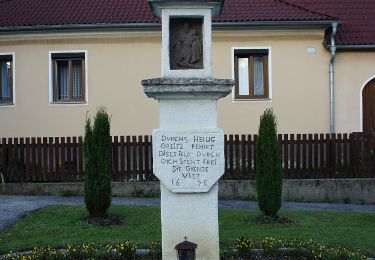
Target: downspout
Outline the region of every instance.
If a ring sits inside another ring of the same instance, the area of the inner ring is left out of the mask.
[[[335,133],[335,113],[334,108],[335,104],[334,99],[334,65],[336,54],[335,36],[336,36],[338,22],[333,22],[332,25],[331,41],[330,48],[330,56],[329,71],[329,75],[330,95],[330,131],[331,133]]]

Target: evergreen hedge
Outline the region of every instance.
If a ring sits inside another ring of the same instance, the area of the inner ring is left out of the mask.
[[[89,116],[86,120],[84,142],[85,175],[84,195],[86,207],[91,217],[104,217],[111,204],[112,191],[111,190],[111,148],[110,125],[110,119],[104,107],[100,107],[95,115],[93,127]]]
[[[281,205],[282,179],[282,174],[281,155],[280,146],[277,137],[277,121],[272,109],[267,109],[263,114],[260,119],[259,133],[256,145],[256,183],[258,202],[259,207],[265,216],[276,218]]]

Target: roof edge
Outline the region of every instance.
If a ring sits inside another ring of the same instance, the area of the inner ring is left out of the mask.
[[[108,31],[115,30],[128,30],[132,31],[137,30],[161,30],[161,23],[136,23],[114,24],[109,24],[78,24],[56,25],[46,25],[24,26],[16,26],[0,27],[0,34],[17,34],[39,32],[53,32],[68,31],[85,30],[89,31],[108,30]],[[258,29],[266,29],[270,30],[275,29],[280,29],[317,28],[317,29],[330,27],[332,23],[338,21],[322,20],[318,20],[316,21],[258,21],[236,22],[213,22],[212,25],[214,30],[232,29],[235,30]]]
[[[375,50],[375,44],[363,45],[351,45],[347,44],[349,45],[336,45],[336,49],[342,51],[348,51],[353,50],[357,51],[366,50]],[[329,47],[328,45],[327,47]]]
[[[305,28],[312,29],[327,29],[335,22],[342,23],[335,20],[315,20],[313,21],[257,21],[235,22],[213,22],[212,24],[214,29],[220,30],[222,29],[245,30],[250,28],[253,29],[266,29],[270,30],[275,29],[307,29]]]
[[[85,30],[92,31],[103,30],[116,30],[120,29],[127,30],[157,30],[161,29],[161,23],[136,23],[114,24],[105,24],[77,24],[55,25],[44,25],[22,26],[16,26],[0,27],[0,34],[17,34],[37,32],[55,32],[66,31]]]

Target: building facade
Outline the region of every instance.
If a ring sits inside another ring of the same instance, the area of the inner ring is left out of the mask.
[[[303,7],[303,0],[294,2],[267,0],[262,3],[274,7],[277,11],[270,10],[263,18],[261,1],[225,0],[223,13],[213,22],[212,61],[213,77],[237,79],[237,85],[232,94],[219,102],[218,124],[227,134],[252,134],[258,131],[259,117],[266,108],[272,107],[278,118],[278,133],[330,133],[333,121],[335,132],[360,132],[367,128],[375,130],[375,117],[372,106],[375,72],[375,53],[370,35],[363,35],[369,42],[353,44],[340,34],[340,26],[345,29],[345,22],[331,10],[324,13],[309,6]],[[97,18],[90,9],[82,12],[93,19],[89,24],[70,17],[71,21],[53,21],[46,13],[34,11],[34,16],[21,18],[0,18],[0,68],[1,88],[0,116],[1,122],[0,137],[51,136],[73,136],[82,135],[87,113],[94,114],[97,106],[105,106],[112,116],[111,135],[137,135],[150,134],[153,128],[158,128],[158,102],[145,97],[140,81],[147,78],[158,77],[161,73],[161,30],[159,21],[151,15],[146,0],[134,7],[130,3],[135,1],[127,0],[127,14],[117,14],[122,20],[103,24],[103,17]],[[21,15],[12,9],[18,1],[10,1],[14,5],[1,3],[3,12]],[[137,10],[137,22],[128,22],[131,11]],[[47,6],[48,12],[59,11],[59,6]],[[114,14],[113,5],[108,1],[106,8]],[[332,41],[333,28],[337,23],[338,31]],[[253,9],[242,18],[243,8]],[[45,23],[32,21],[43,18]],[[330,63],[334,70],[330,78]]]

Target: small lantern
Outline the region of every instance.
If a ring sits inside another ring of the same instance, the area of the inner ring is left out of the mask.
[[[177,251],[177,260],[195,260],[195,249],[197,248],[197,244],[187,241],[187,237],[185,235],[185,241],[182,242],[176,245],[175,248]]]

